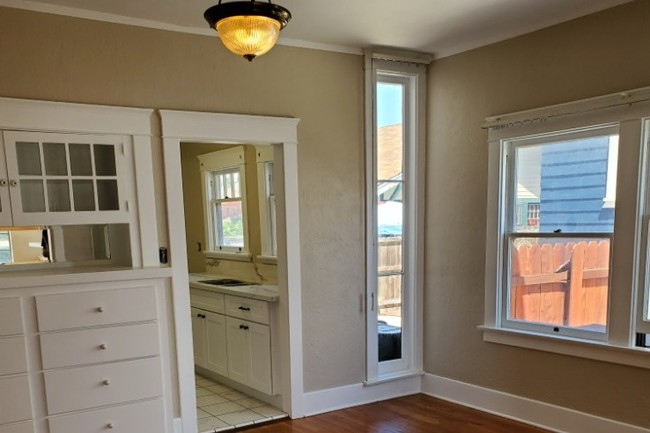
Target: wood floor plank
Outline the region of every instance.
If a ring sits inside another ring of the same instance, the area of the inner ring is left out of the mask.
[[[549,433],[548,431],[428,396],[421,394],[409,396],[332,412],[324,414],[296,420],[284,420],[261,426],[244,429],[247,433],[322,433],[326,432],[339,433],[537,433]]]

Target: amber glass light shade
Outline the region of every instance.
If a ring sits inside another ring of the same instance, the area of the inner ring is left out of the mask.
[[[274,19],[263,16],[233,16],[218,21],[215,26],[224,45],[232,52],[242,56],[250,61],[270,51],[277,42],[281,28],[281,23]]]

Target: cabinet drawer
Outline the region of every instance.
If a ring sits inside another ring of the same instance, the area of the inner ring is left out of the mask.
[[[0,335],[9,335],[22,334],[23,330],[21,310],[21,303],[20,298],[0,298]]]
[[[91,411],[77,414],[66,415],[49,418],[50,433],[70,433],[74,432],[95,433],[103,433],[107,431],[118,433],[161,433],[165,431],[165,424],[163,404],[159,399],[135,404]]]
[[[240,297],[236,296],[226,295],[226,315],[264,324],[269,324],[269,306],[268,302],[254,299]]]
[[[161,384],[162,383],[160,359],[156,357],[147,359],[94,366],[44,372],[47,406],[50,415],[143,399],[161,396],[162,391]]]
[[[159,355],[158,323],[153,323],[95,329],[54,333],[41,335],[40,340],[43,364],[44,369],[121,360]]]
[[[193,307],[198,308],[218,313],[225,313],[225,303],[224,301],[225,295],[221,293],[216,293],[204,290],[194,289],[190,289],[191,305]]]
[[[28,420],[32,418],[31,402],[30,397],[29,382],[27,376],[17,376],[19,377],[0,378],[0,424],[9,423]]]
[[[0,433],[35,433],[33,422],[29,422],[0,426]]]
[[[155,320],[157,316],[156,309],[156,299],[154,287],[137,287],[139,288],[118,289],[87,292],[74,292],[61,294],[36,296],[38,322],[40,331],[45,331],[132,322]]]
[[[0,338],[0,376],[3,375],[14,374],[27,372],[27,364],[25,346],[25,341],[23,336],[16,336],[14,337]]]

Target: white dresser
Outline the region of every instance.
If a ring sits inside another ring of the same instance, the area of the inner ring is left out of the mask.
[[[164,409],[161,397],[163,392],[155,291],[153,287],[135,287],[126,289],[41,295],[35,296],[44,380],[50,433],[91,432],[109,430],[122,433],[139,432],[158,433],[164,431]]]
[[[16,297],[0,298],[0,433],[34,433],[32,407],[30,393],[26,347],[23,324],[21,299]]]

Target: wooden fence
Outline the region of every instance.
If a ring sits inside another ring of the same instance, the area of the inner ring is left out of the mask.
[[[378,303],[380,314],[401,317],[402,277],[395,274],[395,276],[390,276],[380,277],[378,284]],[[402,270],[402,241],[401,237],[379,238],[378,259],[379,272],[394,272]]]
[[[512,269],[510,319],[575,327],[600,327],[606,325],[607,315],[609,263],[609,240],[603,241],[586,241],[526,246],[520,246],[512,250]]]

